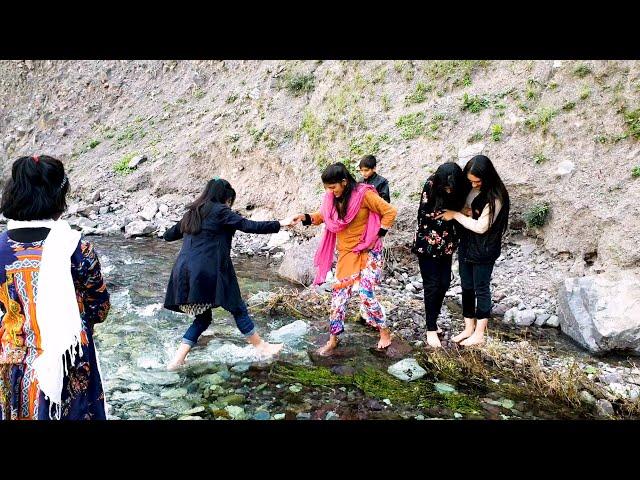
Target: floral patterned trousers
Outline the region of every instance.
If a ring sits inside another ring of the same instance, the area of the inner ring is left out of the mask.
[[[355,282],[341,288],[333,288],[332,295],[330,321],[330,334],[335,335],[341,334],[344,330],[344,322],[348,300],[356,289],[361,300],[360,309],[361,316],[370,325],[378,329],[385,327],[386,319],[386,314],[383,307],[375,297],[374,290],[375,286],[380,283],[382,275],[382,250],[378,251],[369,251],[365,268],[355,275]]]

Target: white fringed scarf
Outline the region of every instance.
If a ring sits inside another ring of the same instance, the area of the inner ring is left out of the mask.
[[[73,366],[76,356],[82,356],[81,337],[82,323],[71,272],[71,258],[80,240],[80,232],[72,230],[68,223],[62,220],[20,221],[9,220],[7,225],[8,230],[23,228],[49,228],[50,232],[44,241],[39,271],[37,294],[35,299],[37,323],[40,331],[42,352],[34,361],[33,366],[40,389],[50,401],[50,418],[61,419],[61,397],[64,378],[67,374],[67,364],[66,357],[68,353]]]

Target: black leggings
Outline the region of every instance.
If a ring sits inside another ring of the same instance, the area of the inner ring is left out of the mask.
[[[492,304],[490,288],[490,282],[494,263],[482,264],[472,263],[460,260],[459,263],[459,273],[461,281],[462,295],[463,316],[467,318],[486,319],[490,318]]]
[[[449,288],[451,282],[452,256],[434,257],[418,256],[423,285],[425,309],[425,318],[428,331],[437,331],[437,326],[436,322],[442,306],[446,292]]]

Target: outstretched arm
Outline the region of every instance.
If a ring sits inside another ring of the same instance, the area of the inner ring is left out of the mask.
[[[180,222],[177,222],[174,226],[170,228],[164,233],[163,238],[166,241],[170,242],[178,240],[184,237],[180,229]]]
[[[276,233],[280,230],[281,222],[277,221],[253,221],[243,217],[229,208],[225,208],[223,215],[223,220],[224,224],[236,230],[239,230],[246,233],[267,234]]]

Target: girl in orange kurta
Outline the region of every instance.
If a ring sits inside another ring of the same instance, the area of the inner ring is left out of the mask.
[[[374,288],[380,282],[382,273],[382,238],[394,222],[397,213],[397,209],[382,199],[371,185],[358,184],[342,163],[337,163],[327,167],[321,176],[326,192],[320,211],[310,214],[297,215],[296,221],[302,220],[303,225],[318,225],[325,222],[325,232],[314,262],[319,271],[314,283],[319,284],[324,282],[332,263],[334,252],[337,248],[338,257],[336,269],[336,282],[333,287],[330,320],[330,339],[318,352],[322,355],[328,355],[337,345],[337,338],[343,331],[347,302],[356,289],[361,299],[360,311],[365,320],[380,331],[380,340],[377,348],[386,348],[390,343],[390,332],[386,325],[386,315],[383,308],[375,297]]]

